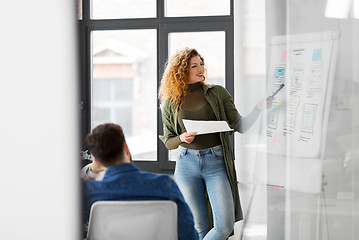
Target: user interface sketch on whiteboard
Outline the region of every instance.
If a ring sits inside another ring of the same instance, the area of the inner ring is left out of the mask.
[[[292,156],[314,157],[318,157],[320,153],[323,142],[321,140],[325,134],[332,90],[332,83],[335,65],[336,51],[334,47],[334,42],[339,37],[336,32],[321,33],[274,37],[272,41],[271,52],[270,66],[268,74],[268,87],[269,95],[276,91],[283,82],[286,86],[276,95],[267,117],[267,135],[268,153],[285,154],[288,150]]]

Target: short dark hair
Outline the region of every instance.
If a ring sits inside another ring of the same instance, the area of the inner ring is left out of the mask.
[[[107,166],[111,165],[117,158],[123,155],[124,150],[125,139],[124,134],[122,129],[119,125],[111,123],[105,123],[107,124],[102,124],[94,128],[93,131],[86,136],[86,143],[89,150],[96,159],[97,160],[104,165]]]

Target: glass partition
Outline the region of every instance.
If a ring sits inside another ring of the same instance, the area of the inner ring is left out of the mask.
[[[238,106],[242,98],[249,99],[246,105],[253,106],[255,96],[269,97],[282,82],[286,86],[276,95],[272,105],[262,116],[262,120],[254,130],[239,136],[236,151],[237,167],[241,197],[245,217],[240,239],[257,239],[316,240],[343,239],[350,240],[359,239],[359,133],[359,74],[358,70],[359,62],[359,21],[355,14],[357,1],[316,0],[312,1],[265,1],[249,1],[243,1],[236,7],[237,25],[237,59],[242,65],[236,70],[238,78],[245,79],[236,86]],[[254,19],[263,10],[261,22],[265,23],[264,27],[259,27],[265,36],[259,43],[257,38],[247,38],[240,34],[249,30],[253,34]],[[265,47],[265,54],[254,60],[249,50],[254,45]],[[264,60],[267,68],[264,75],[261,68],[248,70],[245,66],[259,64]],[[265,78],[265,89],[258,90],[254,86],[256,80],[262,83]],[[253,8],[253,4],[257,4],[257,8]]]

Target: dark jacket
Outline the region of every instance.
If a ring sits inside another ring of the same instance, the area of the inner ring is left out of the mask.
[[[170,176],[141,171],[133,164],[127,163],[123,163],[109,167],[106,171],[104,178],[100,181],[89,180],[83,182],[83,212],[84,224],[88,221],[92,204],[97,201],[103,201],[122,200],[126,201],[133,200],[169,200],[173,201],[177,204],[178,214],[178,238],[181,240],[198,240],[198,234],[194,227],[194,222],[192,214],[177,185]]]

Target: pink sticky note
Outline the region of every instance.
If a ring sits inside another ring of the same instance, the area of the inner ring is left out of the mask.
[[[273,140],[273,143],[278,143],[280,140],[280,132],[275,132],[273,138],[272,142]]]
[[[283,50],[281,60],[282,62],[286,62],[287,60],[287,50]]]

